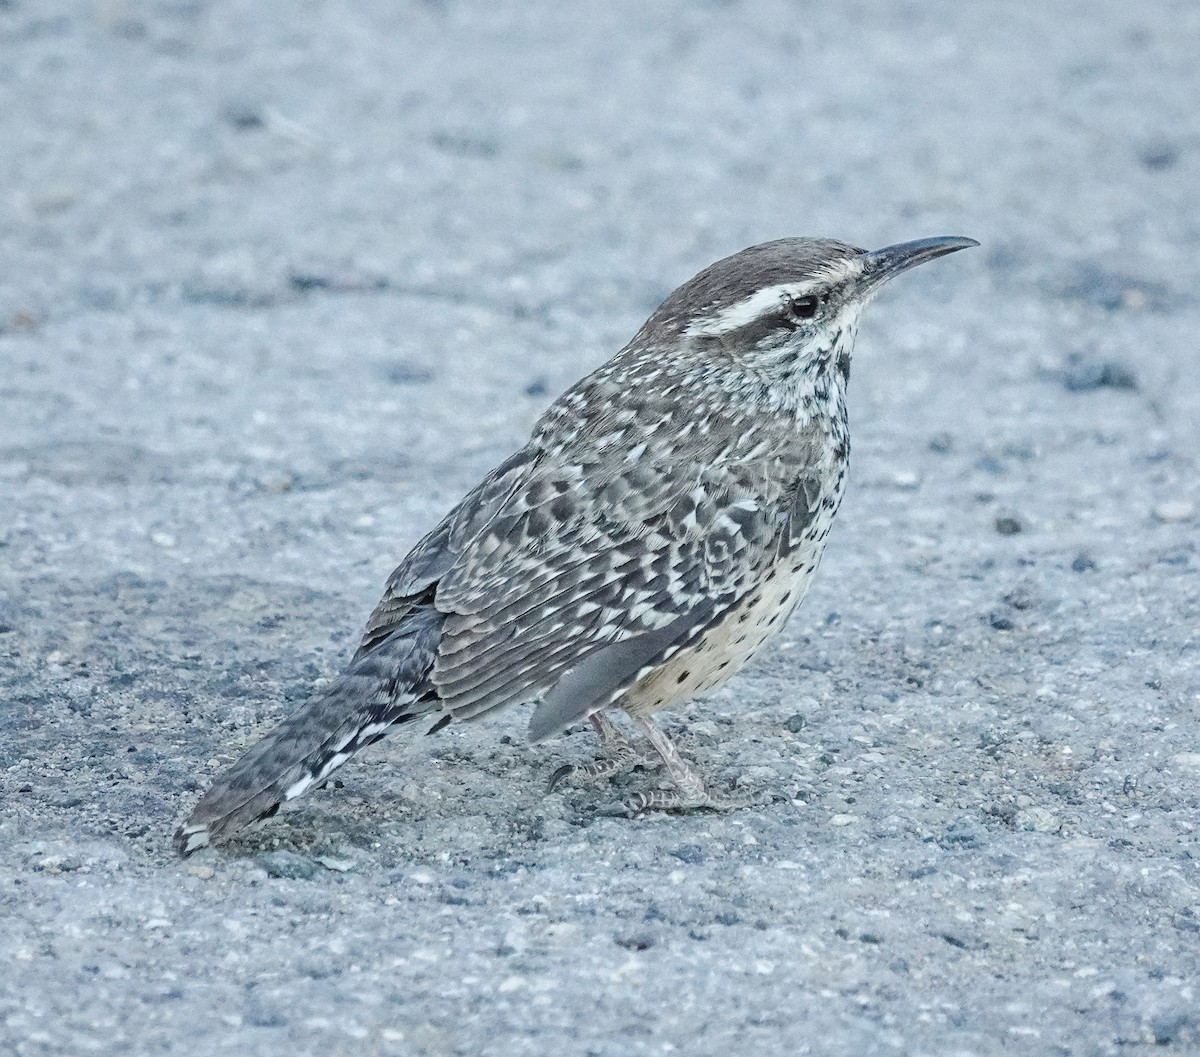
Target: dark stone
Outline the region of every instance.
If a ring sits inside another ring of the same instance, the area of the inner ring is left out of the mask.
[[[461,157],[481,159],[493,157],[499,153],[499,144],[494,138],[484,135],[446,130],[442,130],[433,134],[429,139],[433,146],[447,153]]]
[[[636,934],[628,936],[615,937],[615,941],[617,945],[627,950],[634,951],[643,951],[652,948],[655,944],[655,940],[650,936],[643,934]]]
[[[412,384],[425,384],[435,380],[435,372],[427,368],[402,360],[390,365],[385,374],[386,379],[393,384],[403,385]]]
[[[1031,587],[1025,583],[1019,583],[1003,597],[1004,603],[1017,610],[1024,611],[1032,608],[1038,603]]]
[[[671,850],[670,854],[674,857],[688,864],[702,864],[705,860],[705,855],[703,850],[699,845],[693,844],[683,844]]]
[[[1025,441],[1015,441],[1004,444],[1002,451],[1006,457],[1022,460],[1031,460],[1036,457],[1037,451],[1034,445]]]
[[[255,105],[244,102],[234,102],[226,105],[223,117],[234,128],[240,131],[247,131],[262,128],[266,123],[261,109]]]
[[[1086,552],[1080,552],[1073,560],[1071,564],[1071,569],[1075,572],[1080,573],[1094,570],[1098,567],[1096,561]]]
[[[996,532],[1003,536],[1011,536],[1019,533],[1023,530],[1023,526],[1021,522],[1017,517],[1010,515],[1000,515],[995,518],[994,525]]]
[[[1062,375],[1062,381],[1065,388],[1072,392],[1083,392],[1106,388],[1129,391],[1135,391],[1139,388],[1137,378],[1132,368],[1118,361],[1077,357],[1073,357],[1064,368]]]
[[[785,723],[785,728],[791,733],[796,734],[803,730],[807,724],[807,719],[803,714],[797,713],[789,717]]]
[[[305,293],[317,290],[326,290],[334,287],[334,282],[330,277],[311,273],[294,273],[288,276],[288,284],[291,289],[299,293]]]
[[[938,840],[939,845],[945,848],[967,847],[972,848],[979,846],[982,842],[981,830],[968,820],[961,820],[950,825]]]
[[[1163,171],[1174,167],[1179,159],[1179,151],[1174,145],[1161,142],[1146,146],[1141,152],[1140,161],[1144,168],[1153,172]]]

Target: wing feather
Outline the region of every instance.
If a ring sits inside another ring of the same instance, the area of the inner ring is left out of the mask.
[[[551,459],[532,442],[500,466],[419,543],[392,576],[364,634],[357,657],[369,651],[407,621],[418,606],[432,604],[445,618],[430,679],[445,710],[466,719],[515,702],[545,699],[535,724],[538,730],[559,729],[618,695],[645,667],[697,637],[762,573],[777,543],[797,527],[817,498],[806,484],[794,485],[792,515],[779,522],[757,500],[772,493],[771,469],[764,463],[723,465],[707,456],[693,461],[628,460],[615,466],[597,458]]]
[[[368,620],[354,661],[382,642],[406,621],[426,592],[451,570],[471,543],[487,526],[534,470],[542,452],[532,445],[527,445],[499,465],[448,514],[445,519],[418,543],[389,578],[383,596]]]
[[[568,489],[527,489],[479,536],[437,586],[437,608],[450,612],[432,678],[447,708],[459,715],[474,716],[515,701],[542,697],[570,672],[607,647],[649,635],[643,647],[625,649],[602,670],[613,678],[635,659],[655,656],[666,647],[655,633],[672,626],[670,641],[689,635],[740,593],[768,552],[767,537],[776,531],[737,473],[707,466],[662,467],[633,467],[598,487],[608,500],[563,502]],[[527,503],[531,495],[558,505],[549,517],[538,517]],[[593,475],[590,490],[594,498],[598,486]]]

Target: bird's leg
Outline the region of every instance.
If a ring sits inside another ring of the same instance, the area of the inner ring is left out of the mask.
[[[726,806],[711,795],[706,789],[702,779],[693,767],[682,758],[668,736],[649,719],[644,717],[633,717],[633,721],[646,736],[662,760],[675,786],[675,790],[655,790],[639,793],[626,802],[626,809],[635,816],[651,810],[683,810],[700,807],[718,807]]]
[[[568,776],[588,782],[607,777],[641,764],[656,763],[658,759],[657,755],[639,751],[604,712],[597,712],[588,717],[600,741],[601,755],[593,762],[580,766],[564,765],[556,770],[550,780],[548,791],[552,791]]]
[[[643,755],[638,752],[626,736],[604,712],[597,712],[588,717],[599,739],[602,757],[607,760],[623,761],[632,758],[643,759]]]

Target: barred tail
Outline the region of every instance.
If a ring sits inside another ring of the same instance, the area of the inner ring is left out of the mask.
[[[361,749],[384,737],[390,726],[420,717],[438,706],[427,680],[435,656],[443,616],[431,609],[416,612],[375,648],[356,659],[331,686],[314,695],[305,705],[254,746],[236,764],[216,780],[175,834],[175,845],[183,857],[219,838],[228,836],[256,820],[272,816],[282,803],[323,782],[333,771]]]

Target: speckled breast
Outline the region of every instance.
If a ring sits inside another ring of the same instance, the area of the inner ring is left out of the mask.
[[[765,569],[763,577],[692,648],[682,651],[634,685],[615,705],[632,715],[648,715],[688,697],[720,687],[748,662],[780,629],[807,592],[823,552],[832,512],[813,521],[811,534],[787,556]]]

